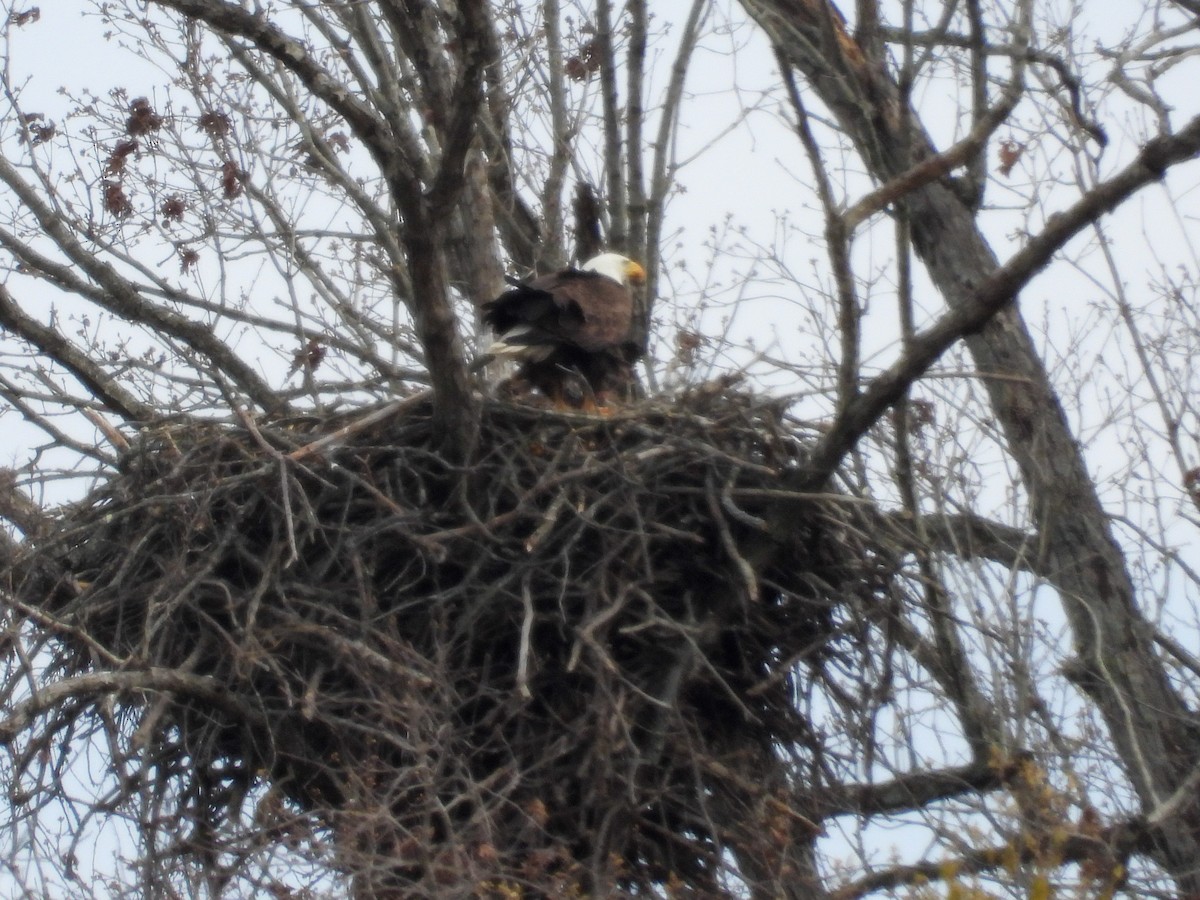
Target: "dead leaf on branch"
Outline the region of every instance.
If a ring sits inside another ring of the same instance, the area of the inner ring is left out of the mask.
[[[327,352],[327,348],[321,344],[320,339],[314,338],[309,340],[305,347],[295,353],[288,373],[289,377],[302,368],[309,374],[315,372],[322,362]]]
[[[601,69],[602,60],[597,41],[593,38],[582,45],[577,55],[568,58],[563,66],[568,77],[576,81],[583,81]]]
[[[118,143],[108,158],[105,162],[105,174],[119,177],[124,174],[128,158],[138,150],[138,142],[134,140],[126,140]]]
[[[163,125],[163,118],[155,112],[148,99],[143,97],[133,100],[130,105],[130,115],[126,124],[127,133],[134,136],[141,136],[158,131]]]
[[[1200,467],[1193,468],[1184,473],[1183,481],[1186,489],[1194,504],[1200,509]]]
[[[349,152],[350,148],[350,142],[348,136],[343,132],[339,131],[328,135],[327,140],[336,152]]]
[[[221,180],[224,197],[229,200],[235,199],[241,195],[244,189],[242,183],[245,173],[232,161],[225,161],[222,166],[222,176]]]
[[[677,349],[676,358],[685,365],[694,365],[696,353],[703,344],[703,338],[698,333],[684,330],[679,332],[676,338]]]
[[[230,117],[223,112],[209,111],[200,116],[198,120],[198,127],[213,137],[225,137],[232,129],[232,123]]]
[[[1012,170],[1023,154],[1025,149],[1025,145],[1011,140],[1006,140],[1001,142],[999,150],[1000,166],[999,170],[1000,174],[1007,178],[1010,175]]]
[[[107,211],[118,218],[127,218],[133,211],[133,206],[125,191],[123,183],[119,181],[109,181],[105,180],[102,184],[104,206]]]
[[[186,201],[180,196],[176,194],[164,200],[160,209],[165,224],[176,223],[181,222],[186,211],[187,207]]]
[[[9,23],[20,27],[40,21],[40,8],[35,6],[23,11],[15,11],[11,12],[8,19]]]
[[[183,247],[179,248],[180,268],[181,274],[186,272],[195,266],[199,259],[198,252],[190,248]]]
[[[41,113],[27,113],[20,116],[26,129],[19,139],[23,141],[27,140],[33,147],[50,141],[57,132],[54,121],[40,122],[45,116]]]

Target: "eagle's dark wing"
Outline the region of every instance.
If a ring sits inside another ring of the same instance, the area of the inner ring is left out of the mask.
[[[587,270],[568,269],[515,286],[482,307],[482,319],[496,333],[497,341],[472,367],[478,369],[499,357],[520,361],[520,370],[510,383],[523,383],[540,392],[559,407],[582,409],[607,404],[610,400],[629,396],[634,382],[632,363],[638,354],[631,342],[633,298],[628,288],[610,276]]]
[[[626,288],[606,276],[591,272],[570,269],[535,279],[528,284],[513,288],[483,306],[483,320],[501,337],[515,330],[521,331],[521,343],[563,345],[592,352],[616,346],[628,340],[632,317],[632,296]]]

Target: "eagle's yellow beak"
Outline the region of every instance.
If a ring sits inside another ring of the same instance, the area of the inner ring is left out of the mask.
[[[625,267],[625,278],[627,283],[641,285],[646,282],[646,273],[643,267],[639,263],[627,259]]]

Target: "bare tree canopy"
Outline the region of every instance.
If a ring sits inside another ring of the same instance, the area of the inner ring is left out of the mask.
[[[667,4],[381,0],[62,0],[54,5],[4,2],[0,187],[0,415],[9,436],[0,483],[0,591],[5,613],[0,771],[9,799],[2,884],[11,895],[363,897],[1200,897],[1200,417],[1196,158],[1200,153],[1200,5],[1179,0],[1115,4],[785,0]],[[607,250],[643,265],[628,358],[641,354],[637,395],[605,416],[558,410],[472,362],[486,347],[478,311],[507,287]]]

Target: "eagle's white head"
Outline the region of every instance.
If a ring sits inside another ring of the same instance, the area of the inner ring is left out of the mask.
[[[642,266],[636,262],[622,255],[610,252],[598,255],[583,264],[582,269],[606,276],[626,287],[635,284],[644,284],[646,279],[646,273]]]

